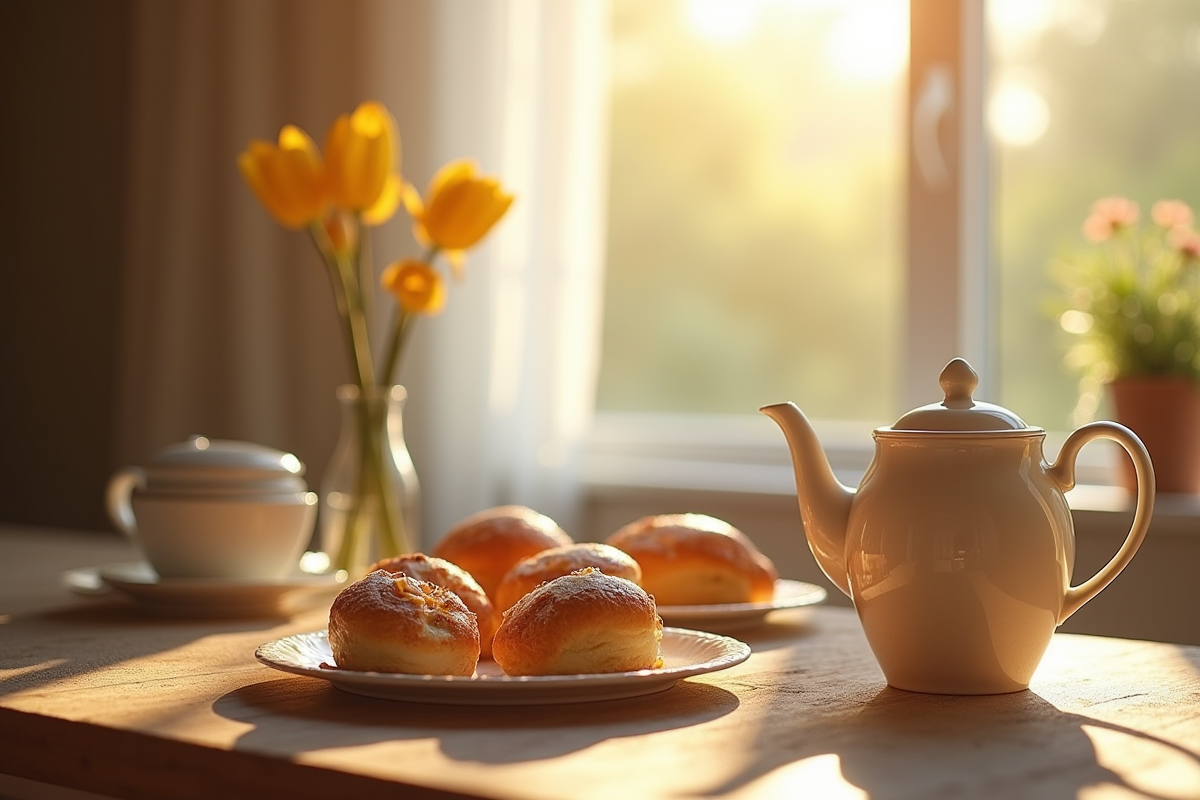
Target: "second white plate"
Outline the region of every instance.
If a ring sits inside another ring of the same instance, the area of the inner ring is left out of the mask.
[[[281,671],[326,680],[338,688],[354,694],[391,700],[462,705],[534,705],[587,702],[640,696],[668,689],[684,678],[726,669],[745,661],[751,653],[749,646],[735,639],[705,632],[666,628],[662,642],[664,664],[661,668],[619,673],[513,677],[505,675],[492,660],[481,661],[474,677],[462,677],[359,672],[321,666],[334,663],[325,630],[291,636],[262,644],[254,654],[259,661]]]
[[[776,581],[774,597],[769,601],[753,603],[675,606],[658,606],[658,612],[666,624],[699,629],[712,632],[721,632],[741,630],[761,624],[770,612],[785,609],[793,609],[818,604],[825,600],[827,593],[823,587],[793,580],[781,579]]]

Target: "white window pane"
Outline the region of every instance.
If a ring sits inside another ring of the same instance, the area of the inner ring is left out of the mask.
[[[615,0],[613,24],[610,192],[603,352],[597,406],[602,411],[751,413],[763,403],[795,398],[812,417],[891,420],[897,412],[902,357],[904,128],[908,34],[907,3],[816,0],[650,2]]]
[[[996,147],[995,231],[998,265],[996,305],[999,333],[1001,401],[1033,423],[1059,429],[1070,427],[1077,396],[1077,377],[1062,365],[1067,338],[1047,312],[1046,301],[1056,293],[1047,268],[1053,258],[1082,243],[1080,228],[1093,201],[1113,194],[1138,201],[1144,218],[1156,200],[1177,197],[1200,209],[1200,4],[1192,0],[1001,0],[988,5],[989,44],[992,52],[989,123]]]

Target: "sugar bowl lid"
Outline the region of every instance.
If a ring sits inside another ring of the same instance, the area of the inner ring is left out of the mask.
[[[1022,431],[1033,432],[1041,429],[1030,427],[1017,415],[1004,407],[974,400],[972,396],[978,384],[978,375],[966,360],[956,357],[940,372],[939,383],[945,395],[943,401],[919,407],[902,416],[890,429],[899,431],[954,432]]]
[[[302,477],[305,467],[295,455],[254,443],[232,440],[213,439],[203,436],[192,436],[187,441],[166,446],[158,451],[142,468],[145,474],[145,490],[151,492],[248,494],[305,491],[306,485]]]

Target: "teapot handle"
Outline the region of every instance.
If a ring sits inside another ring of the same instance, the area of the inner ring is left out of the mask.
[[[131,496],[134,489],[145,488],[145,473],[140,467],[125,467],[116,472],[107,484],[105,497],[108,516],[114,525],[121,533],[131,537],[136,534],[137,527],[131,503]]]
[[[1144,539],[1149,527],[1155,499],[1155,481],[1150,456],[1140,439],[1129,429],[1115,422],[1099,421],[1081,426],[1067,437],[1054,464],[1046,471],[1065,493],[1075,486],[1075,460],[1082,446],[1095,439],[1108,439],[1117,443],[1127,452],[1134,464],[1137,482],[1136,502],[1132,526],[1123,543],[1111,560],[1094,575],[1080,585],[1068,588],[1057,622],[1061,624],[1108,585],[1131,561]]]

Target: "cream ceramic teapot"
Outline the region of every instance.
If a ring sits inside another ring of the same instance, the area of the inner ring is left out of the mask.
[[[792,456],[803,527],[816,561],[832,582],[852,599],[870,645],[890,685],[907,690],[945,694],[991,694],[1026,689],[1056,627],[1109,584],[1131,560],[1149,528],[1155,492],[1151,461],[1143,445],[1129,429],[1112,422],[1092,422],[1070,433],[1053,465],[1043,457],[1044,429],[1029,426],[1009,410],[971,398],[979,379],[966,361],[955,358],[940,374],[945,400],[910,411],[892,426],[874,430],[875,455],[857,491],[837,481],[810,424],[795,403],[781,403],[760,409],[784,430]],[[1091,578],[1072,587],[1075,546],[1072,518],[1063,493],[1075,486],[1075,459],[1083,444],[1099,438],[1114,440],[1128,452],[1136,468],[1138,487],[1132,528],[1115,556]]]

